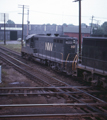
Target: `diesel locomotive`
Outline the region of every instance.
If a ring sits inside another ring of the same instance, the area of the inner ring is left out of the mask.
[[[78,43],[76,38],[66,36],[62,35],[62,36],[57,35],[57,34],[53,36],[49,34],[45,35],[41,35],[31,34],[33,35],[28,35],[26,38],[25,45],[26,46],[22,47],[21,53],[23,58],[31,59],[40,61],[41,63],[46,64],[52,68],[53,69],[59,71],[64,72],[70,75],[77,76],[81,76],[85,80],[88,82],[89,82],[93,83],[91,84],[96,86],[98,85],[102,86],[105,88],[107,88],[107,45],[107,38],[101,37],[85,37],[83,38],[82,47],[81,60],[77,58],[81,58],[77,56],[77,47]]]
[[[76,64],[75,65],[76,59],[73,58],[75,58],[77,54],[77,38],[74,38],[62,35],[63,36],[58,36],[58,34],[56,34],[53,36],[49,34],[45,35],[39,35],[31,34],[33,35],[28,35],[26,38],[25,46],[23,47],[22,48],[21,53],[22,57],[29,59],[39,60],[42,63],[46,64],[51,67],[51,68],[62,72],[66,72],[67,74],[71,74],[76,71],[75,70]]]

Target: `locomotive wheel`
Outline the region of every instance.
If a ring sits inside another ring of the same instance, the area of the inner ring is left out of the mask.
[[[92,85],[93,86],[98,86],[98,80],[93,80],[91,81]]]
[[[107,83],[105,82],[103,82],[103,86],[102,84],[103,88],[107,89]]]
[[[87,78],[87,73],[85,72],[83,72],[83,80],[87,81],[86,80]]]
[[[87,76],[86,80],[87,82],[91,82],[92,80],[92,75],[88,76]]]

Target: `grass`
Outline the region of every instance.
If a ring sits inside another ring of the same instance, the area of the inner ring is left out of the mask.
[[[3,45],[5,44],[0,44],[0,46],[2,46],[12,50],[20,53],[21,51],[21,44],[11,44]]]
[[[7,75],[8,75],[6,71],[2,70],[2,75],[6,76]]]
[[[6,77],[8,75],[6,71],[2,70],[2,76],[1,81],[3,82],[0,83],[0,87],[4,87],[8,85],[7,84],[5,80],[3,80],[5,76]]]

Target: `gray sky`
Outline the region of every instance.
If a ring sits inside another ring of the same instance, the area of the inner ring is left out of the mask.
[[[29,7],[29,20],[31,24],[45,24],[49,23],[52,24],[56,24],[60,25],[64,23],[78,25],[79,21],[78,23],[79,17],[78,19],[79,10],[79,6],[78,2],[72,2],[75,0],[0,0],[0,13],[9,13],[9,19],[13,20],[16,24],[17,23],[21,24],[22,22],[22,15],[17,13],[21,13],[22,12],[22,8],[18,8],[18,5],[28,5]],[[96,19],[97,20],[100,20],[97,22],[101,25],[104,21],[107,21],[107,0],[82,0],[81,2],[82,12],[81,10],[82,18],[82,23],[86,23],[88,26],[90,22],[91,24],[91,19],[93,14],[95,20],[92,22],[97,23]],[[25,15],[24,18],[24,22],[26,25],[27,21],[27,15]],[[25,9],[25,13],[27,13],[27,9]]]

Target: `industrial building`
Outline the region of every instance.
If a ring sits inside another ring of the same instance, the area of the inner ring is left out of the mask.
[[[23,36],[24,40],[28,34],[46,34],[48,33],[53,34],[57,33],[59,34],[63,34],[62,27],[61,25],[47,25],[49,24],[45,25],[46,24],[42,25],[34,25],[32,24],[28,26],[27,24],[24,25]],[[22,24],[5,24],[5,36],[6,40],[17,40],[18,38],[22,38]],[[0,24],[0,40],[4,40],[4,24]]]
[[[23,37],[24,40],[28,34],[45,34],[49,33],[53,35],[56,33],[60,35],[67,35],[71,37],[76,37],[77,39],[79,35],[79,31],[78,26],[70,26],[58,25],[52,24],[54,25],[46,24],[48,25],[43,24],[43,25],[30,24],[29,26],[26,24],[24,24]],[[22,24],[5,24],[5,39],[8,40],[17,40],[18,38],[22,38]],[[82,27],[81,30],[81,41],[82,39],[82,38],[86,36],[90,36],[90,27]],[[4,40],[4,24],[0,24],[0,40]]]

